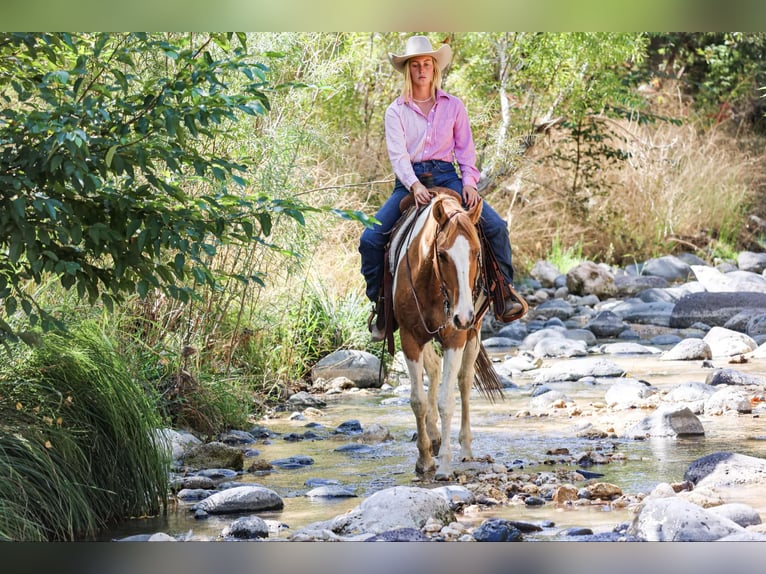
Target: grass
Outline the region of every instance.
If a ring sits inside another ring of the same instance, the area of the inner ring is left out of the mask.
[[[66,335],[48,333],[39,349],[20,349],[15,361],[5,367],[0,378],[0,504],[0,540],[80,540],[90,538],[110,523],[130,517],[157,514],[166,501],[169,467],[168,452],[156,433],[161,424],[154,393],[132,377],[112,344],[94,323],[85,323]]]

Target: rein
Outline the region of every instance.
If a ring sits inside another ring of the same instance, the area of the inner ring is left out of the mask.
[[[412,242],[412,233],[417,216],[413,220],[407,232],[408,233],[406,245],[405,256],[407,267],[407,274],[414,301],[418,310],[418,314],[422,325],[427,334],[432,335],[438,335],[447,326],[450,304],[444,282],[439,258],[437,252],[437,242],[438,234],[442,231],[442,226],[437,226],[437,231],[434,237],[433,248],[433,257],[436,263],[436,269],[443,301],[444,309],[444,322],[434,330],[431,330],[426,323],[423,311],[417,295],[412,276],[412,269],[409,256],[409,248]],[[481,281],[477,281],[473,293],[473,299],[475,300],[477,289],[481,288]],[[448,218],[448,223],[456,215],[461,212],[455,210]],[[478,314],[474,320],[474,324],[481,315]],[[418,215],[426,207],[426,205],[418,211]],[[481,261],[479,261],[479,268],[481,271]],[[479,279],[482,277],[480,272]]]

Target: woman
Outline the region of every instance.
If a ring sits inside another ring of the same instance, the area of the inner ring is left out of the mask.
[[[451,188],[462,196],[464,207],[470,208],[480,200],[476,186],[481,175],[475,166],[476,154],[466,110],[461,100],[441,90],[442,72],[451,61],[451,47],[445,43],[436,51],[426,36],[413,36],[408,39],[404,55],[389,54],[389,59],[394,68],[405,76],[402,94],[387,109],[385,115],[385,129],[387,149],[396,179],[394,192],[375,215],[380,224],[364,230],[360,240],[361,270],[367,284],[366,295],[373,303],[377,302],[384,269],[384,254],[390,231],[400,216],[399,203],[410,192],[418,205],[425,205],[432,199],[428,189],[418,178],[429,173],[429,185]],[[512,254],[506,223],[485,201],[482,210],[481,225],[508,286],[513,284]],[[523,306],[509,292],[505,298],[504,309],[494,312],[500,320],[510,321],[518,318]],[[383,340],[384,335],[380,309],[374,308],[370,323],[373,341]],[[452,162],[457,162],[460,169],[459,177]],[[377,312],[378,320],[372,321]]]

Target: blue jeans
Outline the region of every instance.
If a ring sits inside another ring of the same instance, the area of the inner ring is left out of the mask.
[[[380,223],[371,228],[367,228],[362,232],[358,249],[361,256],[361,271],[366,283],[366,295],[371,301],[376,302],[383,276],[385,251],[391,230],[401,215],[399,205],[401,200],[410,193],[397,178],[393,193],[374,216]],[[496,258],[501,271],[508,283],[513,285],[512,251],[505,221],[485,201],[482,208],[481,223],[485,235]],[[434,186],[447,187],[462,195],[462,182],[452,164],[444,161],[431,160],[412,164],[417,176],[431,172]]]

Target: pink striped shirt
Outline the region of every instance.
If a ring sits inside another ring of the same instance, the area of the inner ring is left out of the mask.
[[[388,153],[396,177],[409,189],[417,180],[411,163],[430,160],[457,161],[464,185],[476,186],[480,176],[476,166],[476,152],[465,106],[460,99],[441,90],[437,90],[435,104],[426,117],[415,103],[407,103],[400,97],[390,104],[385,113],[384,123]]]

